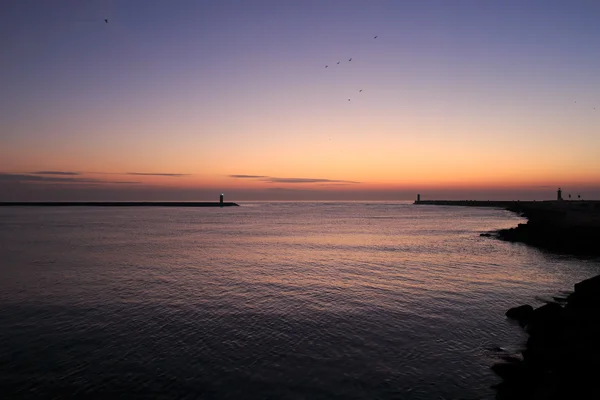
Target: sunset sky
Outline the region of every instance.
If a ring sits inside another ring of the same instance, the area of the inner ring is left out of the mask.
[[[0,200],[216,200],[222,191],[228,200],[361,199],[377,200],[412,199],[419,192],[424,198],[535,199],[553,198],[559,185],[567,192],[600,199],[600,1],[464,1],[190,0],[56,1],[2,0],[0,8]]]

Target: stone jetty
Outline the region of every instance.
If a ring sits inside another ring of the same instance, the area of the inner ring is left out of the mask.
[[[239,206],[238,204],[230,202],[224,202],[219,202],[0,202],[0,207],[224,207]]]

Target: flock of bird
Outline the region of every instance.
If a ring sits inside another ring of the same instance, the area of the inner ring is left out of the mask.
[[[593,110],[596,110],[596,107],[593,107]],[[577,102],[578,101],[574,101],[575,105]]]
[[[108,19],[104,19],[105,24],[108,24]],[[348,60],[348,62],[352,62],[352,58],[351,56]],[[342,61],[337,61],[336,65],[339,65],[341,62]],[[373,37],[373,39],[377,39],[378,37],[378,35],[377,35]],[[358,92],[361,93],[364,91],[361,89],[359,89]],[[329,68],[329,65],[327,64],[326,63],[325,68]],[[349,103],[351,100],[351,98],[348,98]],[[596,110],[595,106],[593,109]],[[577,101],[574,102],[577,103]]]
[[[352,57],[351,56],[348,60],[348,62],[350,62],[352,61]],[[342,61],[337,61],[336,65],[339,65],[341,62]],[[373,37],[373,39],[377,39],[378,37],[378,35],[377,35]],[[359,94],[360,93],[364,91],[361,89],[358,90]],[[325,68],[329,68],[329,65],[327,64],[326,63]],[[351,98],[348,98],[349,103],[351,100]]]
[[[348,62],[352,62],[353,58],[351,56],[348,60]],[[341,61],[337,61],[336,64],[337,65],[341,64]],[[325,66],[326,69],[330,67],[329,66],[331,65],[327,64]],[[361,89],[359,89],[358,92],[361,93],[364,91]],[[378,37],[377,35],[373,37],[373,39],[377,39]],[[348,99],[349,102],[353,99],[349,98]],[[593,110],[596,110],[596,107],[593,107]],[[574,102],[577,103],[577,101]]]

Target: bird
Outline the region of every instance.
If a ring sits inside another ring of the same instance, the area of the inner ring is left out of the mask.
[[[337,63],[338,64],[340,64],[339,60]]]
[[[326,65],[325,68],[328,68],[328,65]]]
[[[347,61],[351,62],[352,60],[352,58],[351,58]]]
[[[378,37],[379,36],[374,36],[374,39],[377,39]]]
[[[360,89],[359,92],[362,92],[364,90]]]
[[[348,99],[348,101],[351,101],[351,99]]]
[[[105,23],[107,24],[108,23],[108,19],[104,19]]]

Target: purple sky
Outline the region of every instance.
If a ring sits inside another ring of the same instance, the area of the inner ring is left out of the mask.
[[[540,186],[561,187],[600,198],[600,1],[256,1],[47,1],[5,0],[0,3],[0,51],[0,190],[0,199],[176,198],[201,200],[224,188],[244,198],[412,198],[421,181],[428,192],[450,197],[541,197]],[[40,171],[68,172],[61,181],[26,177]],[[278,177],[270,182],[235,178],[236,174]],[[330,182],[357,184],[338,192]]]

